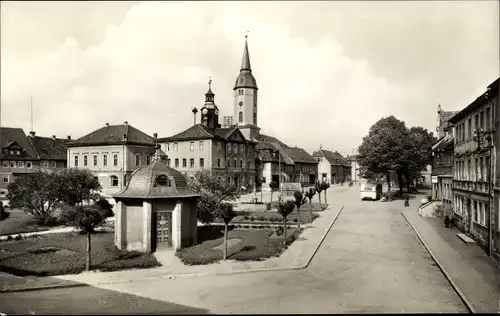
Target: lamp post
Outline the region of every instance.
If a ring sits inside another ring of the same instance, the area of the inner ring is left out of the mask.
[[[274,151],[274,152],[278,154],[278,181],[279,191],[281,194],[281,161],[280,148],[278,145],[278,149]]]

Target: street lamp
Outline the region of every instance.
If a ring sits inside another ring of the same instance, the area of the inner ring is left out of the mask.
[[[279,161],[278,162],[278,181],[279,191],[281,194],[281,162],[280,147],[278,147],[278,149],[273,152],[278,154]]]

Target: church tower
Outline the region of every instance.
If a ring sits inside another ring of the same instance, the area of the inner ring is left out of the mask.
[[[210,78],[209,83],[209,88],[205,96],[205,103],[201,109],[201,124],[206,126],[211,129],[219,128],[220,126],[218,122],[218,118],[219,112],[218,108],[214,102],[214,94],[211,89],[211,84],[212,80]]]
[[[234,88],[234,120],[241,131],[247,140],[255,140],[260,130],[257,124],[258,122],[258,95],[257,93],[258,89],[255,78],[252,73],[247,41],[247,36],[245,36],[245,43],[242,62],[240,72],[236,80]]]

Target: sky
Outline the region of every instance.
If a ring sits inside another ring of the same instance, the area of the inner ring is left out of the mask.
[[[482,93],[499,75],[499,1],[388,1],[352,2],[344,1],[188,2],[99,2],[85,1],[63,2],[1,1],[1,126],[23,128],[27,134],[31,129],[30,102],[32,97],[34,129],[37,135],[78,138],[109,123],[121,124],[125,121],[150,135],[157,132],[160,137],[172,136],[193,125],[192,107],[202,107],[210,76],[221,116],[233,116],[233,85],[239,72],[247,30],[252,70],[259,86],[258,121],[262,133],[277,137],[288,145],[302,147],[310,153],[320,147],[345,154],[352,153],[373,124],[382,117],[393,115],[410,126],[421,126],[435,132],[438,103],[446,110],[461,110]]]

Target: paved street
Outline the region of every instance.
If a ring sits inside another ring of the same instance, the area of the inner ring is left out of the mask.
[[[98,290],[89,287],[35,292],[2,294],[0,306],[16,307],[13,301],[24,302],[21,306],[42,308],[44,313],[71,313],[73,306],[93,305],[96,311],[107,313],[96,307],[103,303],[102,294],[106,306],[133,302],[133,307],[126,307],[127,312],[139,311],[143,313],[166,311],[177,312],[172,303],[188,306],[180,309],[187,311],[191,308],[200,308],[199,312],[222,313],[321,313],[370,312],[467,312],[466,308],[421,244],[398,210],[381,202],[360,202],[358,188],[343,187],[329,190],[328,201],[333,207],[346,206],[307,270],[300,271],[256,273],[231,276],[223,276],[168,280],[164,279],[101,286],[101,288],[114,291],[99,294]],[[154,303],[142,310],[143,303],[137,296],[152,299]],[[131,298],[122,296],[117,292],[132,294]],[[50,311],[43,306],[52,306]],[[16,309],[18,313],[24,312]]]

